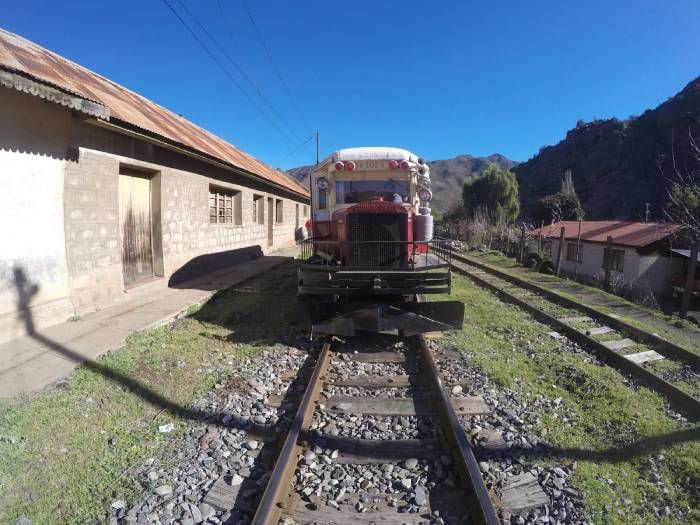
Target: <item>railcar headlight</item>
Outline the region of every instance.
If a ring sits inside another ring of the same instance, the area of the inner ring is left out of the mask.
[[[423,189],[419,190],[418,195],[420,200],[426,202],[430,201],[432,198],[432,192],[428,189]]]
[[[317,186],[320,190],[324,191],[328,189],[329,183],[328,185],[328,181],[325,177],[321,177],[317,179]]]

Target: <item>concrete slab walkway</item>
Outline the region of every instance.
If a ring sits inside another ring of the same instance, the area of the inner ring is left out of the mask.
[[[131,297],[113,306],[85,315],[76,321],[71,321],[40,330],[33,334],[9,341],[0,346],[0,397],[9,397],[37,392],[49,385],[67,376],[82,362],[94,359],[106,352],[121,348],[131,333],[160,326],[184,314],[190,306],[205,302],[216,292],[233,286],[288,261],[298,253],[298,247],[291,247],[178,285],[174,288],[169,288],[165,279],[145,285]]]

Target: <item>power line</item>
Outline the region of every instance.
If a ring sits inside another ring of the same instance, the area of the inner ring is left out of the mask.
[[[285,162],[293,155],[297,153],[300,149],[308,144],[315,138],[315,135],[310,136],[306,141],[301,144],[295,149],[288,154],[280,161],[276,164],[281,165]]]
[[[222,0],[217,0],[218,7],[223,19],[230,37],[236,48],[240,48],[238,41],[235,36],[228,18],[226,15],[223,5]]]
[[[289,137],[263,110],[255,101],[243,88],[237,80],[233,77],[229,71],[211,51],[191,28],[170,4],[167,0],[162,0],[168,8],[176,17],[207,54],[219,67],[229,79],[243,94],[248,100],[261,114],[291,145],[293,149],[296,145]]]
[[[263,47],[270,62],[293,105],[299,114],[308,131],[313,129],[305,118],[299,106],[293,96],[279,69],[276,64],[268,47],[257,25],[245,0],[240,0],[248,16]]]
[[[298,141],[302,140],[292,127],[274,107],[264,95],[262,91],[256,83],[247,75],[243,69],[230,55],[218,41],[206,28],[181,0],[176,0],[182,8],[195,22],[220,51],[257,93],[258,95],[272,112],[292,133]]]

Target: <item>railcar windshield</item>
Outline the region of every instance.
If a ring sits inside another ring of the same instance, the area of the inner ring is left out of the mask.
[[[347,204],[358,203],[372,200],[381,197],[385,201],[398,203],[410,201],[410,191],[409,182],[400,180],[390,179],[383,180],[363,180],[341,181],[336,182],[336,204]]]

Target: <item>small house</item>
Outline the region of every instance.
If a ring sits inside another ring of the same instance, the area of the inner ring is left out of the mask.
[[[556,264],[559,252],[559,245],[562,228],[564,244],[561,254],[560,274],[584,281],[602,281],[605,270],[608,239],[611,238],[610,266],[613,279],[618,283],[638,292],[653,292],[657,297],[669,295],[673,292],[672,276],[683,271],[681,258],[671,256],[673,248],[682,248],[673,246],[674,236],[683,230],[683,225],[664,223],[648,223],[624,221],[560,221],[533,231],[528,236],[528,253],[537,252],[540,238],[543,244],[549,244],[552,263]]]

